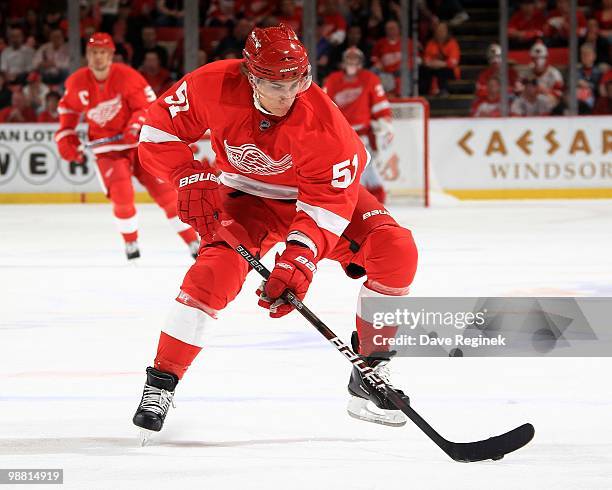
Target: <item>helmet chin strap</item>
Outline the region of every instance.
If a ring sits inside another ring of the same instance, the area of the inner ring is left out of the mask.
[[[259,92],[257,88],[257,84],[253,77],[249,72],[248,79],[253,91],[253,102],[256,109],[261,112],[267,115],[274,115],[263,107],[261,103],[259,98],[260,96]]]
[[[263,107],[259,99],[259,95],[255,89],[253,91],[253,100],[255,108],[259,111],[267,115],[274,115]]]

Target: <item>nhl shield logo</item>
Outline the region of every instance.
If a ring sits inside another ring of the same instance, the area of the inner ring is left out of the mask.
[[[261,120],[259,127],[261,131],[267,130],[271,125],[270,121],[266,119],[262,119],[264,120]]]

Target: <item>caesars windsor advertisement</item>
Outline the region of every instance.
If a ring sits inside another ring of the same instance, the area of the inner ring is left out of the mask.
[[[612,118],[604,116],[583,116],[579,117],[495,118],[461,120],[455,119],[432,121],[430,143],[433,172],[443,190],[462,198],[547,197],[612,197]]]
[[[463,199],[479,198],[548,197],[612,197],[612,118],[606,117],[574,117],[436,119],[429,123],[429,151],[430,179],[434,190],[442,190]],[[57,126],[53,124],[1,124],[0,129],[0,198],[9,203],[11,195],[20,195],[22,203],[28,195],[47,194],[53,203],[53,195],[71,193],[82,195],[101,192],[92,154],[88,153],[84,165],[64,161],[59,157],[53,137]],[[375,162],[391,191],[398,193],[423,186],[424,174],[425,131],[421,120],[399,118],[394,121],[395,137],[392,150],[395,157]],[[208,138],[192,145],[195,158],[213,162],[215,157]],[[86,142],[85,127],[79,127],[80,137]]]

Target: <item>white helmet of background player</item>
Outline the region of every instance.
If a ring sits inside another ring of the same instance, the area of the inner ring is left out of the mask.
[[[488,46],[487,51],[487,59],[490,64],[501,64],[502,51],[500,45],[496,43],[493,43]]]
[[[344,51],[342,58],[342,66],[345,72],[349,76],[353,76],[357,74],[363,67],[364,63],[364,54],[359,48],[355,47],[350,47]]]
[[[531,48],[529,52],[535,67],[536,71],[543,71],[547,64],[548,52],[547,48],[542,42],[536,42]]]

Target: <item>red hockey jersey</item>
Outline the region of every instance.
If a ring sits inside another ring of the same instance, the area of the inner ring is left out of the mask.
[[[200,139],[206,130],[210,129],[211,143],[216,155],[216,165],[221,171],[220,180],[227,186],[250,194],[273,199],[296,199],[296,215],[289,232],[299,232],[311,239],[319,257],[323,257],[332,250],[350,220],[357,201],[360,175],[369,158],[365,147],[339,110],[317,85],[313,85],[296,99],[289,113],[276,121],[255,108],[252,89],[241,69],[242,60],[224,60],[202,66],[179,81],[148,109],[147,118],[140,135],[139,158],[149,172],[169,182],[177,169],[193,166],[193,155],[188,145]]]
[[[110,137],[122,134],[125,128],[140,117],[144,117],[144,110],[156,97],[152,89],[139,72],[127,65],[120,63],[112,63],[108,78],[102,82],[98,82],[89,68],[83,67],[72,74],[65,82],[66,91],[59,103],[60,129],[56,135],[56,140],[73,132],[82,114],[89,127],[88,134],[90,140]],[[136,144],[126,144],[120,141],[94,147],[92,151],[97,154],[113,151],[120,151],[136,147]]]
[[[360,135],[369,133],[372,120],[376,120],[382,117],[391,119],[392,114],[390,105],[378,76],[369,70],[360,69],[355,77],[348,78],[342,70],[331,73],[325,81],[323,89],[340,109],[354,130]]]

